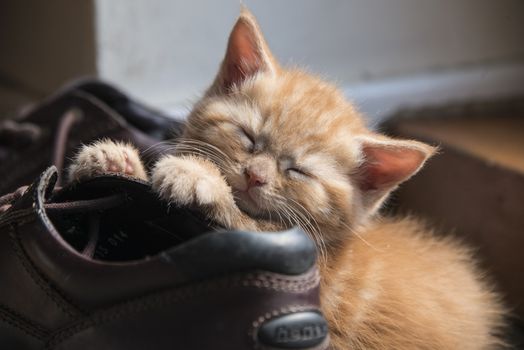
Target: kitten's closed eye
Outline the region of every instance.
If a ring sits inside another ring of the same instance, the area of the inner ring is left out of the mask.
[[[294,167],[290,167],[285,170],[286,174],[291,177],[300,179],[302,178],[311,177],[310,173],[309,173],[305,170],[301,168],[293,166]]]
[[[241,127],[239,130],[240,137],[243,144],[250,153],[254,152],[255,148],[255,139],[253,135],[245,129]]]
[[[298,165],[297,164],[293,157],[281,157],[278,162],[280,171],[288,177],[295,179],[303,179],[307,178],[312,177],[312,173],[302,166]]]

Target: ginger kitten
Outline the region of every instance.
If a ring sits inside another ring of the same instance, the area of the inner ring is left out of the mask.
[[[503,308],[475,265],[469,251],[451,239],[434,237],[431,231],[412,219],[383,219],[376,213],[391,191],[418,171],[435,150],[431,146],[415,141],[397,140],[369,131],[359,114],[336,87],[300,70],[281,68],[271,53],[253,16],[243,9],[229,39],[226,55],[214,82],[190,113],[183,137],[177,143],[172,154],[162,157],[152,169],[151,182],[162,198],[177,205],[197,205],[213,219],[228,227],[255,230],[279,229],[299,225],[314,238],[322,255],[318,265],[323,279],[321,293],[323,311],[330,324],[333,349],[493,349],[500,345],[496,333],[502,324]],[[103,141],[82,148],[70,170],[71,179],[75,180],[105,172],[122,172],[144,179],[147,175],[136,151],[130,146]]]

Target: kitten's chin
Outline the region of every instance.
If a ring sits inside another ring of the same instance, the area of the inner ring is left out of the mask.
[[[257,202],[245,191],[234,190],[235,202],[239,209],[250,216],[254,218],[263,219],[269,219],[269,214],[267,210],[261,210]]]

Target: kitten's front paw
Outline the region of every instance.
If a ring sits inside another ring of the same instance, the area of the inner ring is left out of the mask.
[[[108,173],[120,173],[148,181],[148,177],[144,169],[137,150],[130,145],[107,140],[103,141],[99,141],[91,145],[85,145],[74,159],[69,169],[69,177],[70,181],[77,181],[81,179],[88,178],[98,175]]]
[[[152,172],[152,186],[162,198],[172,203],[179,205],[198,205],[203,206],[220,205],[231,196],[229,187],[221,175],[218,169],[211,163],[200,158],[189,156],[182,157],[170,156],[166,156],[157,162]]]

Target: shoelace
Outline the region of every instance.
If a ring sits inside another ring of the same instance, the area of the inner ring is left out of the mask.
[[[101,211],[115,207],[121,204],[126,200],[124,194],[118,194],[91,200],[81,200],[69,202],[57,203],[47,203],[43,205],[48,212],[61,211],[69,213],[82,212],[88,212],[88,241],[81,253],[89,258],[94,256],[99,236]],[[12,120],[8,120],[0,123],[0,160],[8,155],[11,151],[25,148],[38,141],[41,137],[43,132],[40,126],[26,122],[20,122]],[[58,123],[58,127],[54,144],[52,161],[58,171],[58,175],[57,186],[60,186],[62,181],[61,176],[64,164],[64,160],[67,147],[67,140],[72,127],[76,123],[81,120],[83,116],[80,110],[76,109],[68,109],[61,117]],[[8,210],[16,200],[22,197],[29,187],[24,185],[13,192],[0,197],[0,215]]]
[[[69,213],[80,212],[89,212],[88,223],[88,242],[81,253],[86,256],[93,257],[99,237],[100,220],[101,216],[100,212],[122,204],[125,200],[124,195],[118,194],[91,200],[82,200],[70,202],[44,204],[45,209],[50,212],[55,211],[64,211]],[[42,129],[37,125],[26,122],[19,122],[12,120],[8,120],[0,123],[0,160],[8,155],[11,151],[25,148],[38,141],[41,137],[43,133]],[[83,116],[80,110],[76,109],[68,109],[61,117],[58,123],[58,127],[54,144],[52,161],[58,171],[59,176],[57,182],[57,186],[60,186],[62,181],[61,176],[64,164],[64,160],[67,147],[67,140],[72,127],[76,123],[81,120]],[[13,192],[0,197],[0,215],[8,210],[16,200],[23,196],[29,186],[23,186]]]
[[[57,185],[60,186],[62,182],[62,173],[67,143],[67,139],[70,131],[73,125],[78,122],[82,119],[82,113],[77,109],[70,109],[64,113],[60,120],[54,146],[53,155],[53,162],[56,167],[58,171],[58,176]]]
[[[25,148],[39,140],[43,133],[42,128],[36,124],[20,121],[8,120],[0,123],[0,160],[8,155],[10,152]],[[73,125],[82,119],[82,114],[80,110],[74,108],[66,111],[61,117],[58,123],[58,127],[53,149],[53,164],[57,167],[59,176],[58,185],[62,183],[61,175],[63,168],[68,136]]]
[[[45,203],[44,208],[49,211],[62,210],[71,213],[89,211],[101,211],[113,208],[121,204],[125,201],[125,194],[115,194],[107,196],[88,200],[80,200],[68,202],[50,203]],[[27,186],[22,186],[13,192],[0,197],[0,213],[5,212],[15,201],[23,196],[29,187]]]
[[[17,190],[13,192],[0,197],[0,214],[8,210],[11,206],[14,201],[23,196],[28,187],[29,186],[24,186],[17,189]]]

